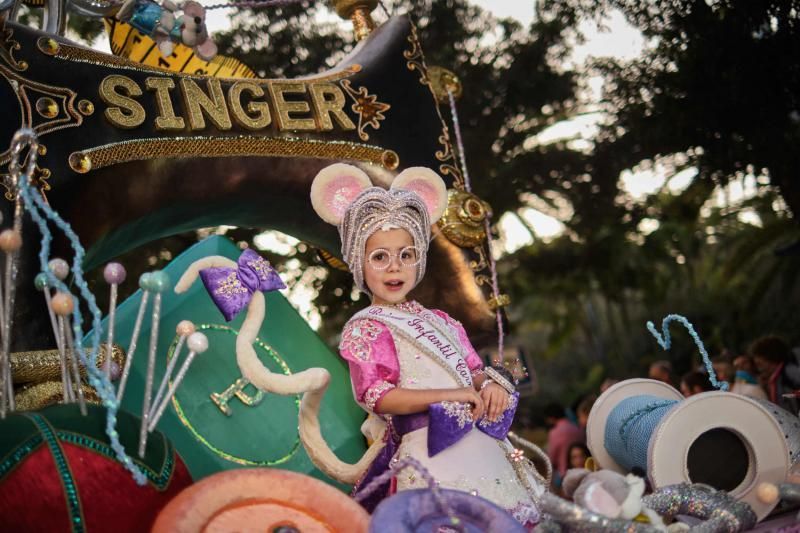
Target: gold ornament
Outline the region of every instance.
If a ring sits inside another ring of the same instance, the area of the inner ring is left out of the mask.
[[[458,100],[462,94],[462,85],[459,78],[451,71],[439,66],[431,66],[427,68],[431,87],[436,98],[440,104],[449,104],[449,92],[453,94],[454,99]]]
[[[505,294],[498,294],[497,297],[493,296],[489,298],[488,303],[490,310],[495,311],[499,307],[504,307],[510,305],[510,297]]]
[[[83,174],[89,172],[92,168],[92,162],[91,157],[84,153],[79,152],[75,152],[70,155],[68,160],[69,164],[73,171]]]
[[[83,99],[78,102],[78,109],[83,115],[88,116],[92,115],[95,109],[94,105],[90,100]]]
[[[58,116],[59,112],[59,106],[57,102],[53,99],[49,97],[42,97],[37,100],[35,106],[36,111],[44,118],[52,119]]]
[[[378,0],[332,0],[333,7],[339,16],[344,19],[349,19],[353,23],[356,40],[361,40],[367,37],[371,31],[375,28],[375,24],[371,18],[370,14],[378,5]]]
[[[60,47],[59,43],[55,40],[51,38],[45,37],[40,37],[37,42],[37,46],[41,52],[45,54],[50,56],[54,56],[60,51]]]
[[[491,215],[491,209],[489,205],[473,194],[462,190],[448,189],[448,205],[444,214],[438,222],[438,227],[449,240],[459,246],[469,248],[480,246],[486,239],[484,223],[487,217]]]

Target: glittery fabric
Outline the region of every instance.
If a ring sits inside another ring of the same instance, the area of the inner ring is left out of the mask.
[[[41,350],[25,352],[15,352],[10,355],[12,378],[14,384],[31,383],[39,383],[54,380],[60,380],[61,374],[59,350]],[[125,352],[119,345],[114,344],[112,350],[112,360],[122,368],[125,361]],[[105,363],[107,344],[102,344],[98,350],[97,365],[99,369]],[[81,376],[86,379],[86,369],[81,365]]]
[[[416,193],[401,189],[385,190],[379,187],[371,187],[360,193],[345,212],[339,231],[342,243],[342,256],[352,272],[356,286],[369,295],[369,291],[364,282],[364,259],[366,240],[377,231],[391,227],[404,229],[411,235],[415,247],[421,251],[420,261],[416,269],[415,284],[421,280],[425,272],[427,251],[430,238],[430,219],[425,203]]]
[[[643,504],[664,517],[671,518],[679,514],[692,516],[705,521],[693,527],[691,531],[699,533],[725,532],[733,533],[750,529],[756,524],[757,517],[749,505],[733,498],[726,491],[718,491],[696,485],[680,484],[662,488],[643,498]]]
[[[734,533],[751,529],[756,523],[756,516],[748,504],[736,500],[726,492],[687,484],[679,484],[662,488],[643,498],[642,504],[668,520],[680,514],[700,519],[701,522],[691,527],[691,533]],[[548,493],[541,497],[542,509],[549,517],[547,523],[540,526],[540,531],[553,532],[557,531],[611,533],[635,532],[640,533],[653,533],[660,531],[652,525],[607,517],[590,511],[552,494]]]

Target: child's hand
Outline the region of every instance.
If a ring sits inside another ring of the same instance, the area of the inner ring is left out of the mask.
[[[509,396],[506,390],[496,383],[491,383],[480,390],[480,395],[484,403],[487,417],[491,422],[496,422],[505,410],[508,404]]]
[[[483,416],[485,409],[484,402],[480,395],[479,395],[472,386],[449,390],[448,399],[446,400],[472,404],[472,413],[473,421],[478,421]]]

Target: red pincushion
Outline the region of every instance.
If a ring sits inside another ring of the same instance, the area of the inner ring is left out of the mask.
[[[91,428],[86,435],[86,425],[93,418],[104,425],[105,410],[98,407],[91,409],[87,421],[77,413],[77,406],[52,406],[39,413],[12,415],[0,424],[0,433],[11,430],[17,434],[19,443],[10,450],[1,444],[8,444],[10,433],[0,436],[0,447],[4,448],[0,462],[0,522],[4,531],[27,532],[70,531],[69,499],[63,475],[59,472],[53,451],[63,454],[76,490],[76,497],[72,499],[78,506],[71,516],[77,518],[73,531],[103,532],[111,530],[115,533],[148,531],[159,511],[179,492],[192,483],[188,470],[169,442],[160,434],[151,434],[152,449],[149,443],[145,462],[134,461],[141,467],[146,466],[150,473],[146,486],[137,485],[130,472],[110,456],[108,445]],[[71,409],[75,411],[74,421],[80,432],[73,432],[76,428],[64,428],[63,419],[47,419],[54,409]],[[139,420],[122,412],[119,424],[135,429]],[[48,425],[41,431],[37,431],[30,416],[39,417],[37,421]],[[135,449],[123,440],[129,452]],[[47,437],[57,436],[57,444]]]

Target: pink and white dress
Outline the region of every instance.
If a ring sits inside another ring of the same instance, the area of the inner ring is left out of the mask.
[[[348,362],[355,399],[368,412],[374,414],[385,394],[393,388],[418,389],[459,388],[472,385],[472,378],[482,372],[482,362],[472,346],[461,324],[440,310],[429,310],[414,301],[392,306],[372,306],[354,316],[345,327],[340,345],[340,355]],[[431,407],[429,419],[427,414],[396,416],[376,415],[392,426],[396,447],[391,447],[392,461],[411,456],[423,464],[441,487],[464,491],[482,497],[511,512],[521,523],[531,526],[539,521],[538,499],[545,489],[545,482],[520,451],[516,451],[503,434],[497,439],[479,427],[488,421],[481,421],[473,426],[469,412],[465,405],[454,402],[442,402]],[[454,443],[446,443],[434,452],[428,430],[436,433],[434,407],[441,413],[451,416],[460,435]],[[392,491],[426,487],[425,481],[410,469],[405,469],[395,479]],[[508,414],[507,432],[513,412],[512,408]],[[378,472],[368,472],[367,477],[373,477]],[[367,478],[355,490],[366,485]]]

